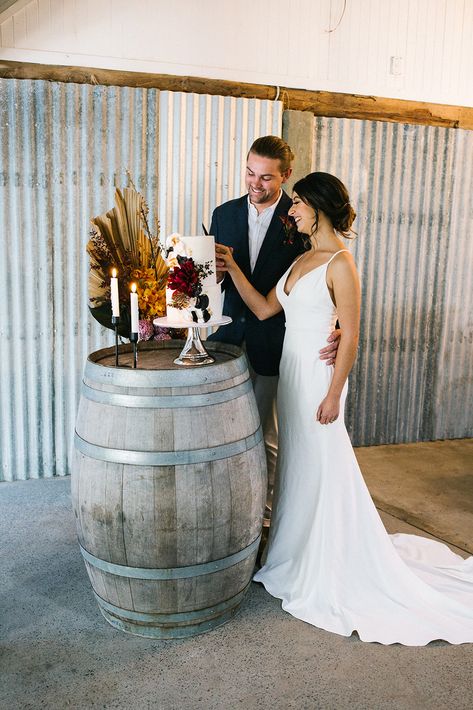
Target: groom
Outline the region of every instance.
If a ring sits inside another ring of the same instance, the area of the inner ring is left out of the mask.
[[[248,152],[245,179],[247,194],[217,207],[213,212],[210,231],[216,242],[232,248],[234,259],[255,288],[265,296],[303,250],[300,240],[288,245],[283,219],[292,203],[291,199],[281,188],[291,175],[294,156],[288,144],[278,136],[264,136],[255,140]],[[265,523],[269,524],[277,451],[276,395],[279,367],[285,328],[284,312],[261,322],[244,304],[230,278],[219,272],[219,262],[217,257],[217,278],[222,284],[225,294],[223,313],[232,318],[232,323],[219,328],[209,339],[239,345],[246,350],[264,436],[268,465],[268,496]],[[321,359],[326,359],[329,365],[333,362],[338,345],[338,337],[332,335],[333,339],[321,353]]]

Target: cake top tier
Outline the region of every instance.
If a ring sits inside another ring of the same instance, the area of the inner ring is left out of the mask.
[[[212,285],[216,283],[215,251],[215,241],[213,235],[182,236],[176,233],[169,236],[166,241],[166,263],[171,270],[179,265],[178,257],[186,257],[192,259],[196,265],[206,265],[207,276],[203,280],[203,284],[208,285]]]

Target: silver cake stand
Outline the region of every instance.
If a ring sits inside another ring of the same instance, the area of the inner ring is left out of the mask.
[[[163,317],[153,320],[154,324],[161,327],[181,329],[187,327],[188,333],[186,342],[178,358],[174,360],[174,364],[185,366],[200,366],[214,363],[215,359],[206,350],[200,338],[200,329],[204,329],[215,326],[227,325],[232,322],[231,317],[223,316],[219,319],[211,319],[205,323],[193,323],[189,325]]]

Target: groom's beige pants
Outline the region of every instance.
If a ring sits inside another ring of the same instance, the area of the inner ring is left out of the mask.
[[[249,364],[249,371],[253,384],[256,401],[262,426],[266,452],[268,472],[268,483],[266,504],[266,508],[264,516],[264,522],[265,526],[269,526],[272,507],[272,503],[275,480],[275,475],[278,447],[278,432],[277,423],[276,400],[278,381],[278,376],[265,376],[255,373]]]

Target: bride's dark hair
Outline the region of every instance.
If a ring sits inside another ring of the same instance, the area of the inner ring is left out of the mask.
[[[347,238],[357,234],[350,228],[356,216],[356,214],[350,203],[348,191],[345,186],[336,176],[323,172],[313,172],[296,182],[293,187],[293,191],[307,204],[315,210],[314,233],[317,229],[320,210],[330,219],[335,230],[341,235]]]

